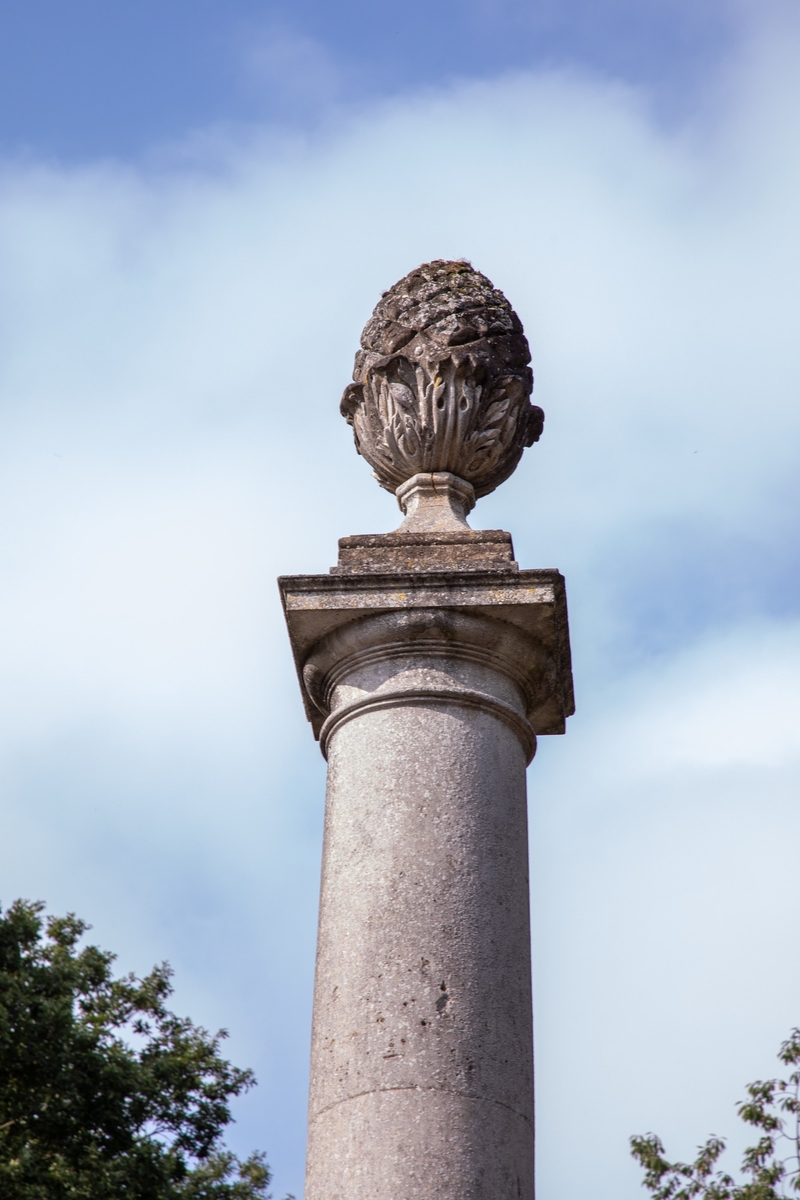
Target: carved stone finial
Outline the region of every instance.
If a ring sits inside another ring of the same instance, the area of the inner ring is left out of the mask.
[[[513,473],[524,449],[539,439],[545,416],[540,408],[529,403],[533,382],[528,344],[520,321],[503,294],[467,262],[439,260],[422,265],[383,294],[364,330],[354,366],[354,382],[345,389],[340,410],[354,430],[356,449],[368,460],[381,487],[396,493],[404,513],[408,507],[399,491],[414,476],[439,475],[439,485],[428,484],[431,497],[441,494],[443,473],[466,482],[476,499],[489,493]],[[456,520],[463,523],[464,497],[456,503]]]

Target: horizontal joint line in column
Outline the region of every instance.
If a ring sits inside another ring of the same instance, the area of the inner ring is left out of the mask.
[[[402,1091],[435,1092],[454,1096],[464,1099],[497,1105],[506,1109],[529,1125],[533,1124],[530,1118],[504,1102],[490,1097],[479,1096],[461,1092],[454,1089],[421,1085],[397,1085],[389,1087],[368,1089],[333,1102],[316,1111],[311,1117],[311,1120],[330,1111],[340,1105],[370,1095]]]
[[[481,710],[499,719],[513,730],[521,741],[529,764],[536,751],[536,735],[528,722],[511,708],[490,696],[453,689],[426,689],[418,688],[375,697],[356,702],[330,714],[321,728],[319,738],[322,753],[327,759],[327,745],[334,731],[344,723],[363,713],[397,707],[434,705],[443,707],[456,705]]]

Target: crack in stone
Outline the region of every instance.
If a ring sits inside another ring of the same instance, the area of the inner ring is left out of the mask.
[[[368,1089],[333,1102],[314,1113],[314,1118],[321,1115],[344,1103],[369,1095],[399,1091],[427,1091],[443,1093],[466,1099],[487,1103],[495,1104],[511,1112],[527,1124],[532,1125],[531,1119],[504,1102],[490,1097],[477,1096],[447,1088],[419,1085],[396,1085],[388,1087]]]

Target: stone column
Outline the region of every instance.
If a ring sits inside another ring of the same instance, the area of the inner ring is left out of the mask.
[[[280,585],[307,713],[329,763],[312,1045],[306,1200],[533,1200],[533,1059],[525,772],[540,734],[561,732],[572,706],[564,581],[557,571],[519,571],[508,533],[472,531],[464,519],[476,498],[513,470],[532,427],[538,436],[542,415],[528,403],[527,342],[506,300],[466,264],[435,263],[420,269],[392,290],[418,301],[403,310],[415,335],[411,350],[368,357],[384,347],[386,296],[368,326],[343,408],[356,429],[357,443],[384,484],[396,491],[406,519],[395,534],[342,538],[338,566],[328,575],[283,578]],[[508,346],[463,340],[464,322],[496,324],[506,315]],[[474,455],[475,440],[498,450],[498,403],[507,426],[501,453]],[[406,432],[392,433],[392,397]]]

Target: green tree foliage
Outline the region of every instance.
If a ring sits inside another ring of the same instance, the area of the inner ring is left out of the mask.
[[[144,978],[112,976],[113,955],[94,946],[77,946],[88,926],[74,916],[42,918],[43,904],[18,901],[0,915],[0,1197],[11,1200],[266,1200],[270,1174],[261,1153],[241,1162],[221,1144],[222,1130],[231,1120],[229,1101],[255,1084],[253,1073],[230,1065],[219,1053],[225,1030],[213,1035],[167,1010],[171,971],[165,963]]]
[[[800,1029],[795,1028],[780,1049],[779,1058],[783,1064],[793,1069],[788,1078],[753,1083],[747,1088],[748,1099],[738,1105],[738,1116],[760,1132],[759,1140],[745,1151],[742,1166],[743,1181],[738,1183],[729,1175],[717,1169],[717,1162],[725,1147],[724,1139],[712,1135],[700,1149],[694,1163],[671,1163],[664,1156],[664,1147],[655,1134],[631,1138],[631,1152],[645,1170],[644,1184],[655,1200],[751,1200],[789,1200],[800,1197]]]

